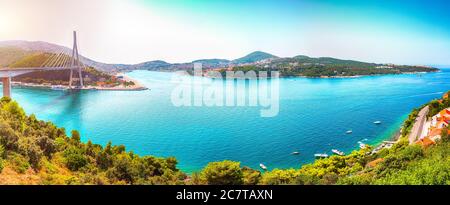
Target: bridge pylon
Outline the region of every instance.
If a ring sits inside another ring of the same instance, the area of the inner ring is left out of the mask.
[[[74,40],[73,44],[72,55],[71,67],[70,72],[69,86],[72,90],[73,78],[74,71],[75,69],[77,73],[78,72],[79,81],[79,85],[82,89],[84,86],[84,84],[82,76],[82,71],[84,66],[81,65],[83,65],[80,61],[78,52],[77,43],[76,31],[73,31],[73,36]]]
[[[3,94],[3,97],[11,97],[11,77],[2,77]]]

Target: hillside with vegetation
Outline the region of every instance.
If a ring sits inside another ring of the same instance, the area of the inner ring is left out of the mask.
[[[0,41],[0,66],[5,67],[14,62],[24,57],[29,54],[42,53],[60,53],[61,51],[65,51],[70,54],[72,50],[66,47],[42,41],[30,41],[14,40],[9,41]],[[95,61],[84,56],[80,55],[80,60],[86,65],[97,69],[104,72],[114,72],[119,70],[124,65],[116,64],[108,64]],[[9,60],[3,64],[3,59],[16,59],[14,60]],[[2,52],[2,50],[6,50],[8,52]]]
[[[293,57],[278,57],[272,54],[260,51],[256,51],[239,58],[232,60],[218,58],[194,60],[190,62],[170,63],[160,60],[154,60],[136,64],[110,64],[98,62],[82,56],[80,56],[82,62],[89,67],[94,68],[102,72],[109,73],[137,70],[164,71],[178,71],[182,70],[191,71],[194,63],[202,63],[205,70],[212,69],[226,71],[224,70],[245,71],[249,70],[258,71],[279,71],[282,76],[326,77],[345,77],[365,75],[396,74],[418,72],[433,72],[438,71],[438,69],[426,66],[400,65],[376,63],[369,63],[351,60],[344,60],[327,57],[322,57],[316,58],[300,55]],[[31,54],[42,53],[55,53],[64,50],[70,52],[69,48],[45,42],[38,41],[34,42],[24,41],[0,41],[0,66],[5,67]]]
[[[38,121],[34,115],[26,116],[22,108],[15,102],[7,98],[1,98],[0,104],[0,184],[181,184],[186,176],[176,168],[177,162],[175,158],[161,158],[150,156],[141,157],[128,150],[123,146],[115,146],[110,143],[103,147],[92,142],[82,143],[80,139],[80,134],[76,131],[71,131],[71,136],[67,136],[65,129],[57,127],[50,122]]]
[[[390,148],[382,149],[378,152],[373,152],[373,148],[368,146],[363,149],[357,150],[346,156],[332,156],[328,158],[317,160],[313,163],[304,165],[298,169],[276,169],[264,172],[243,166],[238,162],[231,161],[211,162],[201,170],[189,176],[177,168],[177,161],[174,157],[162,158],[151,156],[140,156],[126,150],[125,146],[109,143],[105,146],[94,144],[90,141],[82,142],[80,134],[76,131],[72,131],[69,137],[65,129],[56,127],[53,123],[38,120],[34,115],[27,116],[19,105],[8,98],[2,98],[0,102],[0,184],[181,184],[196,185],[200,184],[211,185],[274,185],[293,184],[306,185],[321,184],[325,185],[340,184],[344,185],[365,184],[416,184],[420,185],[429,184],[450,184],[450,139],[447,128],[442,130],[442,139],[436,144],[429,146],[422,146],[417,144],[409,145],[407,137],[417,114],[417,109],[413,111],[404,123],[399,141]],[[431,106],[431,110],[450,107],[449,97],[433,101],[427,104]]]
[[[24,50],[13,47],[0,47],[0,67],[5,67],[23,58],[30,53]]]
[[[439,70],[433,67],[423,66],[398,65],[390,64],[381,64],[371,63],[349,60],[344,60],[326,57],[314,58],[306,56],[298,56],[291,58],[277,58],[262,62],[260,62],[250,65],[240,65],[232,67],[234,71],[247,71],[251,70],[256,71],[279,71],[281,76],[293,76],[316,77],[346,77],[367,75],[396,74],[420,72],[435,72]]]
[[[54,70],[50,71],[38,71],[25,74],[15,77],[13,80],[17,82],[29,83],[40,84],[63,85],[68,85],[69,83],[70,70]],[[8,68],[31,67],[39,67],[44,64],[44,63],[55,54],[47,53],[38,53],[34,53],[26,55],[20,59],[13,62],[9,64]],[[94,86],[99,82],[108,83],[112,85],[117,84],[114,80],[112,76],[104,72],[98,70],[92,67],[85,67],[82,72],[83,78],[85,85],[89,85]],[[70,58],[67,55],[66,58]]]
[[[238,64],[236,65],[243,64],[250,64],[265,60],[270,59],[277,59],[278,57],[274,55],[265,52],[257,51],[255,52],[253,52],[243,57],[236,59],[232,61],[232,64]]]

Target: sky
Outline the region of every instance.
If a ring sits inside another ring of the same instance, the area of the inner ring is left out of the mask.
[[[136,0],[0,0],[0,40],[16,40],[45,41],[71,47],[72,43],[72,31],[77,30],[80,54],[100,62],[133,64],[153,60],[164,60],[172,63],[192,61],[198,59],[214,58],[235,59],[257,50],[267,52],[282,57],[305,55],[316,57],[324,56],[380,63],[435,65],[450,65],[450,2],[442,0],[311,0]]]

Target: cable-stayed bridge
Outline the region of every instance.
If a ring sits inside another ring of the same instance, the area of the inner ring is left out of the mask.
[[[71,89],[76,88],[76,89],[83,88],[84,86],[82,75],[82,71],[86,68],[86,65],[81,62],[78,53],[76,32],[74,30],[73,35],[74,40],[73,43],[73,49],[62,48],[60,51],[50,54],[50,57],[46,59],[47,60],[38,67],[8,67],[0,68],[0,78],[2,79],[3,89],[3,96],[11,97],[11,78],[31,72],[42,71],[66,70],[70,70],[69,82],[69,86]],[[74,74],[78,76],[79,84],[73,87],[74,77],[73,79]]]

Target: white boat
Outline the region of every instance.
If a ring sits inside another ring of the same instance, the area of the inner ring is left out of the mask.
[[[381,121],[375,121],[374,124],[381,124]]]
[[[364,149],[368,146],[366,144],[362,143],[359,144],[360,149]]]
[[[333,153],[338,155],[341,156],[345,155],[345,153],[336,149],[332,149],[332,151]]]
[[[259,166],[262,168],[260,169],[267,170],[267,168],[264,164],[260,163]]]
[[[290,153],[293,155],[299,155],[300,153],[296,151],[294,152]]]
[[[345,133],[347,134],[351,134],[352,132],[352,130],[349,130]]]
[[[63,86],[59,85],[58,85],[51,86],[51,89],[54,90],[67,90],[67,88]]]
[[[315,158],[327,158],[328,156],[328,154],[315,154],[315,156],[314,154]]]

